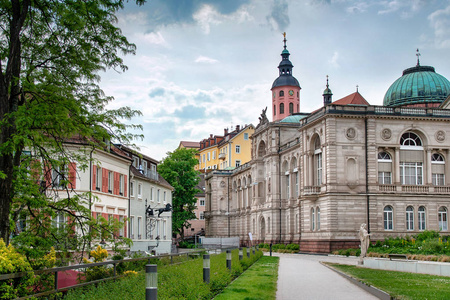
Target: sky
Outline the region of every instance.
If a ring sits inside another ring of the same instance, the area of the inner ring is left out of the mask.
[[[117,13],[118,25],[128,40],[136,45],[136,54],[123,57],[128,70],[122,74],[110,69],[101,75],[100,86],[108,96],[114,96],[109,108],[129,106],[142,112],[143,116],[132,119],[131,123],[143,125],[144,139],[134,141],[142,153],[160,161],[182,141],[200,141],[212,135],[223,135],[225,127],[231,130],[237,125],[256,124],[264,107],[269,107],[267,114],[271,121],[271,85],[278,76],[278,66],[283,48],[283,32],[286,32],[287,46],[293,66],[293,75],[300,83],[300,112],[311,112],[323,106],[323,92],[328,74],[334,102],[358,90],[371,105],[382,105],[384,94],[395,80],[401,76],[404,69],[415,66],[417,62],[416,49],[420,50],[420,64],[434,66],[438,73],[450,80],[450,0],[200,0],[151,0],[142,6],[137,6],[133,0],[125,4],[125,8]]]

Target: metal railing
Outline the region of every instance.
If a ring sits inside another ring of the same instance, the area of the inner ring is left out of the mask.
[[[126,263],[140,261],[148,261],[149,264],[151,260],[157,259],[159,260],[163,258],[170,257],[170,264],[173,264],[173,257],[186,256],[187,260],[191,258],[198,258],[206,251],[213,251],[217,252],[217,249],[212,249],[206,250],[201,250],[178,253],[164,254],[160,255],[137,258],[118,260],[114,260],[102,262],[60,267],[47,269],[5,274],[0,274],[0,282],[4,280],[19,278],[26,276],[31,273],[33,276],[54,273],[54,285],[53,289],[25,296],[17,299],[26,299],[34,297],[40,297],[61,292],[65,292],[71,289],[106,281],[117,279],[126,276],[124,275],[118,275],[116,271],[117,265],[121,263]],[[61,288],[58,287],[58,273],[70,270],[75,270],[82,269],[83,271],[89,268],[100,266],[104,266],[106,265],[112,265],[113,272],[111,276],[104,278],[87,282],[79,283],[74,285]]]

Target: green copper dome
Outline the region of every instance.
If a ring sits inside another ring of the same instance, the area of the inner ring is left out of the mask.
[[[404,70],[402,77],[398,78],[389,88],[385,95],[383,104],[386,106],[422,105],[426,106],[430,104],[433,106],[438,105],[445,100],[450,93],[450,82],[443,76],[435,72],[434,68],[430,66],[420,66],[419,64],[414,67]]]

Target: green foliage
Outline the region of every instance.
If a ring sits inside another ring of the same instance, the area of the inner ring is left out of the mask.
[[[232,251],[232,271],[230,272],[226,267],[226,254],[215,255],[211,255],[211,271],[210,284],[203,283],[203,263],[202,258],[185,260],[181,263],[168,264],[162,263],[158,263],[158,299],[212,299],[226,287],[229,283],[243,272],[243,268],[239,260],[238,249]],[[65,298],[66,300],[79,299],[97,299],[101,300],[120,299],[145,299],[145,273],[141,272],[136,276],[128,276],[114,282],[99,283],[96,287],[90,287],[70,290]],[[255,255],[251,254],[250,258],[243,258],[248,262],[254,263],[262,256],[262,252],[258,251]],[[180,256],[180,260],[186,258],[186,256]]]
[[[196,202],[195,195],[201,191],[196,188],[199,182],[199,172],[194,170],[194,167],[198,162],[195,157],[196,151],[195,149],[180,148],[172,152],[168,152],[167,155],[158,166],[158,172],[174,189],[173,193],[172,206],[173,210],[172,215],[172,223],[173,233],[183,235],[183,228],[189,228],[190,225],[188,221],[196,218],[194,211]]]
[[[85,171],[91,163],[90,154],[93,149],[107,149],[110,140],[129,145],[135,137],[143,137],[126,131],[143,128],[125,121],[142,114],[128,107],[111,110],[106,109],[113,98],[105,95],[98,85],[100,71],[111,68],[124,72],[127,68],[123,63],[122,54],[135,54],[135,45],[131,44],[116,26],[117,20],[115,13],[124,6],[124,0],[102,1],[13,1],[2,1],[0,8],[0,70],[1,74],[0,89],[0,166],[0,230],[0,236],[8,243],[11,231],[14,235],[20,234],[15,247],[27,248],[27,257],[39,257],[39,251],[46,254],[53,245],[61,250],[79,249],[88,245],[92,238],[89,234],[90,212],[86,209],[89,199],[95,201],[90,193],[78,194],[71,193],[70,174],[64,173],[64,168],[76,161],[78,171]],[[59,231],[51,226],[51,220],[57,213],[65,213],[73,218],[73,224],[84,232],[80,235],[69,228]],[[26,228],[31,234],[17,232],[16,227],[25,211],[31,224]],[[49,170],[57,170],[62,179],[57,190],[47,179]],[[70,139],[78,145],[78,151],[64,143]],[[143,4],[144,0],[137,0],[137,4]]]
[[[111,270],[106,267],[106,265],[102,265],[100,266],[95,266],[86,268],[86,270],[83,275],[85,276],[79,276],[79,280],[87,282],[99,279],[110,277],[112,273]],[[90,261],[84,257],[83,262],[87,264],[94,262],[95,263],[102,262],[108,257],[108,253],[106,249],[103,249],[99,244],[96,249],[91,251],[90,254],[94,261]]]
[[[3,240],[0,238],[0,274],[6,274],[20,272],[32,271],[32,267],[25,257],[18,252],[12,245],[6,246]],[[35,279],[32,272],[31,272],[20,278],[6,280],[0,281],[0,299],[13,299],[27,295],[28,287],[32,286],[35,282]]]
[[[265,299],[269,300],[277,298],[276,297],[279,257],[274,257],[264,256],[256,262],[247,270],[245,274],[234,281],[220,294],[213,299],[219,300],[224,299]]]
[[[364,268],[346,265],[330,264],[331,266],[340,270],[365,283],[376,287],[390,294],[393,299],[450,299],[450,277],[438,276],[423,274],[389,271]]]

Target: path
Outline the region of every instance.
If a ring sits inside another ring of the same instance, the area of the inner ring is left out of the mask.
[[[342,299],[379,299],[355,285],[337,273],[320,264],[320,261],[334,262],[355,265],[357,264],[357,258],[351,258],[313,255],[293,254],[284,254],[274,253],[272,254],[280,257],[280,262],[278,274],[277,293],[276,300],[319,299],[331,299],[335,300]]]

